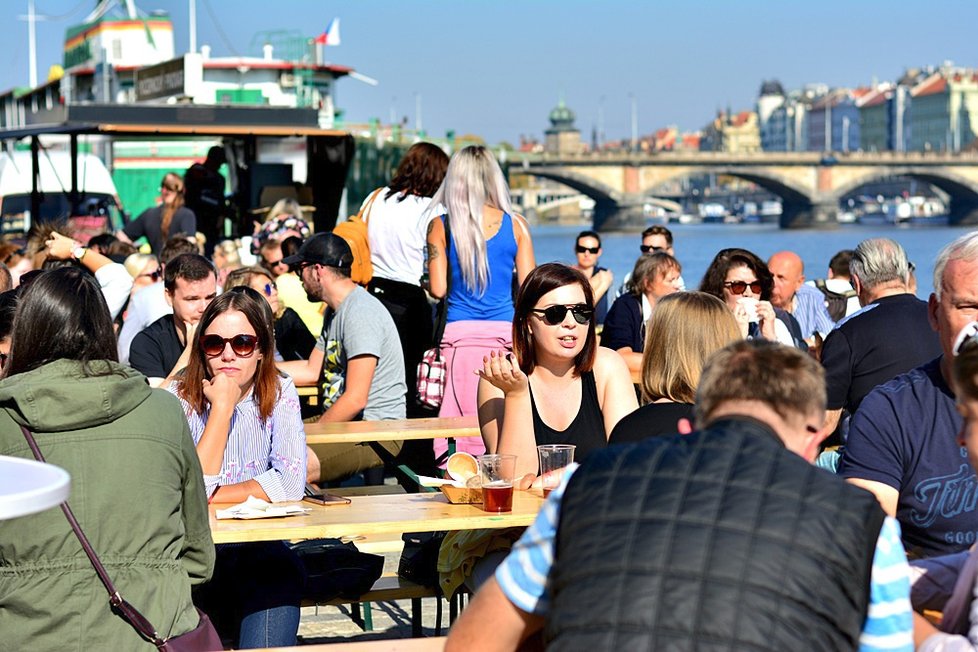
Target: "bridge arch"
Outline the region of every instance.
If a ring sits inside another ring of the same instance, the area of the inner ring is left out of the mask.
[[[875,172],[866,174],[836,188],[833,193],[833,198],[836,203],[860,187],[893,176],[908,177],[928,183],[942,190],[950,197],[949,220],[950,224],[978,224],[978,185],[971,181],[946,170],[939,170],[929,167],[909,167],[903,168],[889,168],[882,174]]]

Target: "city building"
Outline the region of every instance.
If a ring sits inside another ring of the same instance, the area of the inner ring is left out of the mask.
[[[784,89],[778,80],[767,80],[762,83],[756,107],[758,118],[762,150],[770,151],[772,145],[783,133],[780,123],[776,125],[772,123],[771,119],[775,111],[784,105],[787,99]],[[777,133],[772,133],[772,127],[778,127]]]
[[[827,151],[844,152],[860,150],[860,126],[858,101],[871,91],[867,86],[854,89],[837,88],[816,99],[808,113],[808,151]]]
[[[579,154],[584,150],[579,131],[574,125],[575,115],[573,111],[567,107],[562,98],[556,107],[549,114],[550,127],[545,130],[545,137],[544,152],[552,154]]]
[[[912,105],[910,125],[909,151],[943,151],[956,152],[969,145],[975,138],[978,131],[978,70],[959,68],[946,64],[916,85],[911,91]]]
[[[760,132],[758,126],[758,116],[756,112],[748,111],[742,111],[735,114],[728,114],[724,112],[719,112],[716,118],[703,129],[700,145],[700,151],[714,151],[735,154],[753,153],[761,150]]]
[[[763,151],[806,151],[808,147],[808,114],[814,99],[828,92],[828,87],[823,84],[809,84],[801,89],[788,92],[783,102],[772,110],[768,117],[765,130],[762,134]]]

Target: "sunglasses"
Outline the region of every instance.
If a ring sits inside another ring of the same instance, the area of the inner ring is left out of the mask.
[[[659,247],[651,245],[643,245],[645,244],[639,246],[642,253],[649,253],[650,251],[654,253],[661,251],[666,251],[666,248],[662,247]]]
[[[724,282],[723,286],[731,291],[734,295],[741,295],[745,293],[748,286],[754,294],[760,294],[762,290],[762,285],[760,281],[756,281],[749,283],[742,281],[733,281],[731,282]]]
[[[140,274],[138,278],[146,277],[150,278],[154,283],[159,281],[162,273],[158,270],[148,273]]]
[[[580,254],[587,253],[594,254],[592,255],[596,255],[600,252],[600,247],[593,247],[593,248],[581,246],[580,244],[575,247],[576,253]]]
[[[8,361],[9,355],[5,353],[0,353],[0,369],[3,369]]]
[[[201,337],[199,341],[202,350],[207,357],[216,357],[224,352],[226,345],[230,343],[232,351],[239,357],[247,357],[252,355],[256,349],[258,340],[255,335],[239,334],[229,338],[224,338],[216,334],[209,334]]]
[[[274,290],[277,290],[276,286],[271,283],[265,283],[262,289],[266,297],[271,297]]]
[[[268,268],[272,268],[282,263],[282,258],[276,261],[272,261],[262,258],[262,265]]]
[[[541,314],[544,322],[552,326],[562,324],[569,310],[577,323],[582,325],[588,323],[594,314],[594,310],[583,304],[571,305],[573,306],[557,305],[550,306],[544,309],[531,309],[531,312]]]

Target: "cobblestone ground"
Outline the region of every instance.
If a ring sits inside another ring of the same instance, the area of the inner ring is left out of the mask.
[[[373,631],[365,632],[351,617],[352,605],[315,607],[302,608],[299,632],[299,644],[315,644],[386,639],[408,638],[412,637],[411,610],[411,600],[372,603]],[[442,636],[447,632],[449,611],[448,602],[443,599],[423,598],[422,605],[423,632],[425,636],[435,636],[437,605],[440,601],[442,608]],[[385,557],[385,573],[395,573],[400,553],[387,553]]]

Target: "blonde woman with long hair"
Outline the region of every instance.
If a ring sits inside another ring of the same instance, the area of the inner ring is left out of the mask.
[[[430,293],[437,298],[445,297],[446,326],[440,346],[448,368],[447,386],[439,416],[475,415],[478,378],[474,372],[482,366],[483,356],[494,350],[512,348],[513,290],[513,268],[518,286],[535,266],[532,244],[526,220],[512,211],[508,187],[498,164],[490,151],[482,146],[468,146],[451,157],[444,180],[432,199],[431,206],[445,206],[447,213],[429,223],[427,238]],[[476,437],[458,443],[458,449],[480,455],[485,447]],[[445,440],[435,440],[435,454],[439,454],[447,448]],[[446,239],[446,225],[451,237]]]
[[[650,436],[677,434],[679,419],[692,419],[694,399],[704,364],[712,354],[727,345],[742,338],[737,321],[722,301],[704,292],[680,292],[663,297],[656,304],[649,322],[642,359],[641,389],[643,406],[622,419],[611,433],[609,444],[615,444],[638,441]]]
[[[184,184],[181,176],[172,172],[166,174],[160,185],[160,204],[146,210],[115,234],[119,239],[132,244],[141,237],[145,237],[150,246],[152,254],[158,256],[165,242],[176,235],[182,234],[193,237],[197,229],[196,217],[192,211],[184,206]]]

